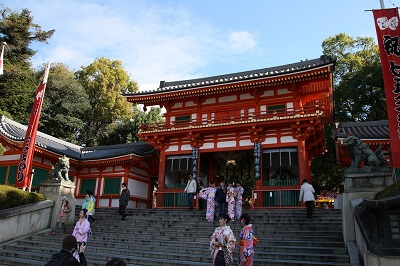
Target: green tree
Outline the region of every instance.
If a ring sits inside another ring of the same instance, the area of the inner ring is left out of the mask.
[[[378,47],[373,38],[365,37],[359,37],[353,38],[344,33],[341,33],[323,40],[322,46],[324,54],[328,55],[336,59],[335,71],[333,75],[334,79],[334,104],[335,122],[375,120],[387,119],[386,104],[384,92],[383,80]],[[315,157],[311,162],[311,168],[313,183],[317,190],[343,190],[343,168],[337,165],[335,149],[335,143],[332,137],[332,130],[334,126],[326,126],[324,134],[326,143],[326,150],[325,154]]]
[[[123,92],[132,92],[137,91],[137,82],[131,81],[128,74],[122,66],[122,62],[117,60],[113,61],[102,57],[94,61],[94,62],[77,73],[78,78],[88,95],[91,108],[87,114],[84,129],[79,137],[82,143],[89,146],[96,145],[100,139],[107,135],[108,128],[113,126],[114,122],[119,121],[124,122],[128,120],[132,117],[132,105],[120,94]]]
[[[344,33],[340,33],[323,41],[322,45],[323,53],[337,59],[335,68],[334,77],[335,120],[343,122],[350,121],[380,120],[387,119],[387,114],[382,73],[380,60],[379,49],[373,38],[367,37],[359,37],[353,38]]]
[[[5,150],[4,146],[0,143],[0,156],[2,156],[5,151]]]
[[[82,86],[75,78],[74,72],[70,71],[65,65],[58,63],[60,64],[52,64],[46,87],[46,89],[40,121],[39,130],[53,136],[73,143],[77,143],[77,134],[83,130],[85,114],[90,108],[88,95]],[[38,73],[38,76],[42,76],[43,70]]]
[[[43,31],[39,25],[34,23],[30,11],[22,8],[21,12],[13,11],[7,8],[2,8],[0,22],[0,43],[6,42],[4,61],[4,75],[0,76],[0,108],[8,112],[18,121],[24,123],[29,119],[30,110],[33,102],[33,97],[38,81],[35,76],[35,73],[31,66],[30,60],[35,53],[29,46],[33,42],[46,42],[53,34],[55,30]]]
[[[98,141],[100,145],[120,144],[141,141],[137,135],[141,124],[146,124],[159,123],[164,121],[163,117],[161,114],[161,109],[158,107],[151,107],[150,111],[146,113],[138,109],[137,106],[134,106],[133,111],[133,118],[125,122],[119,122],[115,123],[111,128],[110,126],[106,135]]]

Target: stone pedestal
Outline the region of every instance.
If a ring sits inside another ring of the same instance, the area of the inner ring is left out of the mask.
[[[370,173],[348,173],[344,175],[345,184],[344,185],[343,201],[342,217],[343,231],[344,243],[356,241],[354,222],[354,216],[351,205],[351,200],[360,198],[369,199],[373,199],[378,192],[384,189],[388,186],[393,184],[393,180],[390,172],[374,172]]]
[[[51,228],[54,228],[57,221],[58,217],[61,207],[63,197],[66,196],[71,207],[71,213],[67,224],[74,224],[75,208],[76,201],[74,197],[75,184],[69,181],[51,180],[43,180],[40,184],[39,192],[44,195],[46,199],[53,200],[54,204],[51,221]]]

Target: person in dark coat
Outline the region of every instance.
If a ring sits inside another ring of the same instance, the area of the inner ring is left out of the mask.
[[[119,201],[119,214],[122,216],[121,221],[125,221],[127,217],[126,213],[125,215],[125,210],[128,204],[130,197],[130,192],[128,188],[126,187],[126,183],[122,183],[122,190],[121,195]]]
[[[63,248],[59,253],[53,254],[50,260],[45,266],[67,266],[84,265],[86,266],[87,264],[84,254],[85,245],[80,245],[79,250],[79,255],[80,263],[73,255],[73,254],[77,248],[77,242],[76,238],[72,235],[68,235],[63,239],[62,248]]]
[[[220,186],[217,188],[216,195],[216,200],[218,204],[218,209],[219,213],[218,217],[225,213],[226,194],[224,183],[225,182],[220,182]]]

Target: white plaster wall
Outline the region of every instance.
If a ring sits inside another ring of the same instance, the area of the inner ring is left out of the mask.
[[[204,143],[202,147],[199,149],[209,149],[214,148],[214,143]]]
[[[115,171],[124,171],[124,168],[121,166],[116,166],[115,169]]]
[[[295,140],[292,136],[284,136],[280,138],[281,143],[296,142],[296,138]]]
[[[273,138],[266,138],[264,142],[261,143],[263,144],[276,144],[277,142],[277,138],[275,137],[271,137]]]
[[[195,122],[197,118],[197,114],[191,114],[191,119],[194,123]]]
[[[128,203],[127,208],[136,208],[136,201],[132,200],[131,199]]]
[[[108,167],[102,172],[113,172],[113,167]]]
[[[210,99],[206,99],[204,103],[203,104],[203,105],[212,104],[216,103],[216,98],[208,98]]]
[[[38,162],[41,163],[41,161],[42,161],[40,157],[34,156],[33,160],[34,162]],[[0,160],[1,162],[1,158],[0,156]]]
[[[144,209],[148,208],[147,207],[147,204],[143,202],[140,202],[139,204],[139,208]]]
[[[0,161],[5,161],[14,160],[18,160],[20,159],[20,155],[2,155],[4,156],[0,156]]]
[[[268,90],[264,92],[260,97],[264,97],[273,96],[274,95],[274,91],[272,90]]]
[[[43,163],[47,165],[53,165],[51,161],[46,159],[45,159]]]
[[[230,96],[219,97],[219,101],[220,103],[224,102],[235,101],[237,100],[237,96],[235,95],[228,95]]]
[[[260,113],[262,114],[266,114],[266,105],[261,105],[260,108]]]
[[[249,93],[245,93],[247,94],[241,94],[240,96],[240,100],[252,99],[255,97],[253,96]]]
[[[166,148],[166,152],[174,151],[178,151],[178,148],[180,148],[176,145],[172,145],[174,146],[170,146],[167,150]]]
[[[170,123],[174,123],[175,121],[175,116],[171,116],[170,119]]]
[[[240,147],[249,146],[253,146],[254,144],[250,141],[252,140],[241,140],[239,141],[239,145]]]
[[[287,109],[291,111],[293,110],[293,105],[294,107],[293,102],[288,102],[287,105]]]
[[[89,169],[87,168],[83,168],[80,173],[88,173],[89,171]]]
[[[182,151],[187,150],[192,150],[192,148],[190,144],[184,144],[186,145],[182,145],[181,148]]]
[[[284,88],[282,89],[278,89],[277,94],[279,95],[286,94],[290,94],[291,93],[288,89]]]
[[[84,199],[76,199],[76,203],[74,204],[82,206]]]
[[[129,179],[129,182],[128,187],[132,196],[143,197],[141,198],[146,198],[148,197],[147,192],[148,194],[148,184],[137,180],[131,179]]]
[[[185,104],[186,107],[192,107],[197,105],[192,101],[187,101]]]
[[[119,199],[112,199],[111,206],[112,207],[119,207]]]
[[[180,108],[184,105],[183,104],[182,102],[177,102],[179,103],[175,103],[171,108]]]
[[[108,207],[109,205],[109,199],[100,199],[99,204],[100,207]]]
[[[224,142],[218,142],[217,144],[217,148],[232,147],[236,147],[236,141],[226,141]]]
[[[134,167],[130,169],[135,173],[137,173],[141,175],[146,176],[148,175],[146,171],[136,167]]]

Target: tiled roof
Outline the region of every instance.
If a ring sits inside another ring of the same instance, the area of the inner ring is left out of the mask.
[[[358,137],[362,139],[389,139],[389,131],[388,120],[381,120],[379,121],[374,121],[352,122],[340,122],[337,126],[334,132],[336,138],[345,138],[349,136],[354,136]]]
[[[155,152],[155,149],[150,145],[144,142],[137,142],[124,144],[92,147],[82,147],[59,139],[38,131],[36,139],[36,146],[61,155],[65,155],[70,158],[82,161],[89,160],[113,158],[115,157],[132,154],[138,156],[144,156]],[[0,134],[11,140],[23,142],[26,133],[27,127],[3,116],[0,116]]]
[[[177,81],[170,82],[160,81],[160,86],[155,90],[145,91],[141,91],[134,93],[127,93],[123,96],[133,96],[140,95],[155,94],[186,89],[197,88],[214,85],[219,85],[227,83],[242,81],[256,80],[256,79],[272,77],[300,72],[307,70],[311,70],[320,67],[334,64],[335,60],[327,56],[323,55],[319,59],[307,60],[296,63],[273,67],[248,71],[228,74],[196,79]]]

